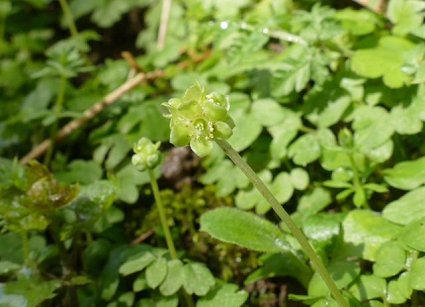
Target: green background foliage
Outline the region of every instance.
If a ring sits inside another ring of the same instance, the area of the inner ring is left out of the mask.
[[[170,128],[162,103],[181,95],[193,84],[200,83],[207,92],[215,91],[229,97],[231,117],[236,124],[229,142],[254,169],[303,230],[352,306],[422,306],[425,302],[425,148],[424,144],[425,98],[425,5],[421,0],[384,0],[380,10],[372,3],[361,6],[362,1],[254,0],[173,0],[163,49],[158,42],[158,30],[162,23],[163,1],[143,0],[67,0],[0,0],[0,306],[184,306],[183,290],[194,297],[196,306],[295,306],[300,302],[314,306],[335,305],[319,276],[314,272],[284,225],[279,225],[269,205],[215,144],[210,155],[200,159],[184,149],[175,151],[169,143]],[[139,172],[131,165],[132,147],[142,136],[162,143],[161,163],[155,170],[172,232],[181,261],[169,258],[150,187],[148,172]],[[38,161],[23,165],[18,161],[44,140],[54,140],[65,123],[82,117],[100,100],[139,73],[157,71],[161,74],[138,84],[38,157]]]

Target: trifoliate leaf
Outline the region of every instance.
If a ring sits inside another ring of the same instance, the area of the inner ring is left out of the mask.
[[[388,6],[387,11],[387,15],[391,22],[395,23],[393,31],[396,35],[405,35],[421,26],[423,21],[424,14],[420,12],[425,9],[425,5],[422,1],[408,0],[390,0]]]
[[[321,150],[319,142],[316,136],[312,134],[305,134],[300,137],[289,147],[288,156],[291,157],[295,164],[305,166],[319,158],[321,153]]]
[[[414,45],[409,41],[405,39],[393,36],[387,36],[380,39],[378,47],[374,48],[357,50],[352,57],[351,66],[354,72],[364,77],[371,78],[376,78],[383,77],[384,84],[391,88],[400,88],[408,82],[409,76],[402,71],[402,67],[404,63],[404,54],[410,51]]]

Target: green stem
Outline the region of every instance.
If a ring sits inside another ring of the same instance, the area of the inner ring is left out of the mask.
[[[353,182],[355,190],[355,193],[357,193],[357,191],[361,190],[365,197],[365,201],[364,206],[369,209],[369,205],[367,199],[366,194],[361,184],[360,177],[353,155],[353,152],[349,152],[349,157],[353,173]]]
[[[29,248],[28,235],[27,231],[23,231],[21,232],[22,246],[23,256],[25,265],[29,266],[30,264],[29,253],[30,255]]]
[[[166,215],[159,192],[158,184],[157,183],[153,170],[149,169],[148,171],[149,173],[151,185],[156,203],[160,218],[160,222],[161,222],[166,241],[168,249],[171,255],[172,259],[178,259],[174,243],[171,234],[169,227],[167,223]]]
[[[340,292],[323,263],[310,244],[307,238],[301,230],[296,225],[290,216],[282,206],[276,199],[270,191],[257,175],[251,168],[231,146],[226,140],[216,140],[216,142],[226,154],[242,171],[256,188],[270,204],[275,212],[286,225],[297,240],[306,254],[311,260],[313,267],[323,280],[340,307],[348,307],[348,304]]]
[[[69,6],[67,2],[67,0],[59,0],[62,10],[64,14],[72,37],[75,38],[78,36],[78,32],[72,13]]]
[[[172,259],[177,260],[178,258],[174,243],[171,234],[169,227],[167,223],[166,215],[160,195],[158,186],[153,170],[149,169],[148,171],[151,185],[159,214],[167,245],[169,251]],[[182,289],[181,293],[186,303],[186,306],[191,307],[195,307],[191,297]]]
[[[58,120],[63,108],[64,99],[65,95],[66,84],[66,80],[67,80],[65,76],[61,76],[60,82],[59,84],[59,88],[55,104],[55,121],[53,124],[50,135],[51,143],[49,147],[45,157],[44,162],[45,165],[49,165],[51,160],[54,149],[55,140],[57,135],[58,129]]]

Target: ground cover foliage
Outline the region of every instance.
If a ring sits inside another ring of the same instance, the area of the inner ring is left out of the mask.
[[[425,149],[424,145],[425,97],[425,3],[413,0],[368,1],[250,0],[225,1],[177,0],[170,1],[138,0],[59,0],[0,0],[0,306],[303,306],[338,306],[285,225],[279,222],[270,206],[215,144],[210,155],[200,158],[187,148],[174,148],[169,142],[171,126],[162,103],[182,96],[193,84],[228,97],[234,129],[228,143],[249,163],[304,232],[351,306],[422,306],[425,302]],[[160,163],[152,172],[159,183],[161,199],[177,252],[177,259],[170,254],[150,183],[149,173],[132,166],[133,146],[142,136],[160,143]],[[167,2],[172,6],[167,17]]]

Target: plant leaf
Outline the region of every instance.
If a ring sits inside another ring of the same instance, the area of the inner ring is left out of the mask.
[[[183,284],[184,279],[183,274],[183,265],[181,261],[179,260],[170,260],[167,265],[168,269],[167,270],[168,272],[166,277],[159,289],[161,294],[167,296],[169,296],[175,294],[180,288]]]
[[[233,284],[224,284],[219,286],[213,291],[212,291],[205,296],[200,299],[197,304],[197,307],[218,307],[216,306],[225,307],[241,307],[248,297],[248,293],[242,290],[238,291],[238,287]]]
[[[406,161],[396,164],[393,168],[384,170],[384,178],[388,184],[394,187],[405,190],[411,190],[416,188],[425,182],[425,156],[415,160]]]
[[[198,296],[202,296],[206,295],[215,284],[215,280],[214,277],[205,265],[200,263],[189,263],[184,266],[183,271],[183,284],[184,288],[189,295],[195,294]]]
[[[201,231],[205,231],[213,237],[222,241],[234,244],[253,250],[263,252],[275,252],[292,250],[287,242],[284,234],[277,226],[266,220],[259,217],[252,213],[232,208],[218,208],[205,213],[201,217],[200,221],[201,227]]]

